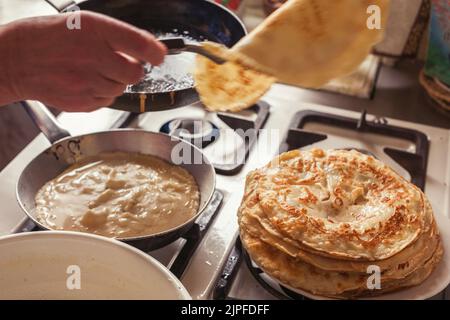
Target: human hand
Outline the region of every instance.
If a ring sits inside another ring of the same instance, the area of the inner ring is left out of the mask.
[[[0,28],[0,36],[2,44],[0,50],[0,69],[4,71],[0,78],[0,86],[6,86],[14,101],[30,99],[39,101],[65,111],[89,111],[102,107],[111,105],[116,97],[122,94],[128,84],[136,83],[144,76],[142,61],[157,65],[162,62],[167,51],[164,45],[156,40],[150,33],[109,17],[91,12],[80,11],[81,29],[69,30],[66,25],[68,14],[18,20]],[[12,102],[0,97],[0,105]]]

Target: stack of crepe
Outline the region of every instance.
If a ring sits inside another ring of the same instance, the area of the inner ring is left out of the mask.
[[[290,151],[279,156],[263,168],[251,172],[247,177],[245,194],[238,214],[242,242],[253,261],[269,275],[289,287],[320,296],[335,298],[354,298],[381,294],[420,284],[428,277],[442,258],[443,249],[431,206],[423,192],[378,160],[356,151],[315,149],[308,151]],[[374,275],[378,269],[380,273],[379,284]]]

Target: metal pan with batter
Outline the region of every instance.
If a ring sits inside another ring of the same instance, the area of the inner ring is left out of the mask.
[[[164,134],[134,129],[120,129],[76,136],[72,136],[65,130],[60,127],[54,118],[44,105],[35,101],[24,101],[22,104],[52,145],[32,160],[25,168],[19,178],[17,185],[17,197],[20,205],[31,220],[40,228],[47,229],[49,228],[36,217],[36,195],[45,184],[59,175],[71,165],[86,157],[94,157],[105,153],[116,152],[154,156],[173,164],[173,152],[175,148],[179,161],[182,157],[181,163],[175,163],[184,169],[194,178],[199,190],[200,198],[197,212],[188,220],[174,227],[158,232],[145,235],[124,237],[117,237],[117,239],[126,242],[144,250],[152,250],[163,246],[177,239],[188,231],[205,208],[210,200],[215,189],[215,172],[213,166],[198,148],[182,140]]]

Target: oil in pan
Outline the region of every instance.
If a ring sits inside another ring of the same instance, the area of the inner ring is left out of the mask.
[[[195,53],[184,52],[176,55],[167,55],[163,63],[159,66],[154,66],[147,64],[144,66],[145,70],[145,76],[139,83],[128,86],[125,92],[130,93],[145,93],[149,94],[156,93],[172,92],[185,89],[192,88],[194,85],[194,81],[192,73],[194,68],[195,60]],[[180,33],[175,28],[174,32],[168,33],[155,33],[155,36],[159,39],[163,39],[177,37],[183,37],[186,43],[197,43],[201,41],[192,38],[187,31]]]

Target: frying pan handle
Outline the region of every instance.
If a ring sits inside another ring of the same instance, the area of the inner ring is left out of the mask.
[[[62,12],[69,7],[73,5],[76,5],[76,2],[72,0],[44,0],[48,3],[53,7],[59,12]]]
[[[177,37],[179,38],[173,38],[159,39],[159,41],[163,43],[167,48],[170,54],[171,53],[180,53],[182,49],[183,49],[187,46],[186,45],[183,38]]]
[[[59,125],[56,119],[53,115],[47,108],[45,105],[37,101],[29,101],[20,101],[21,104],[32,119],[35,124],[52,144],[57,141],[69,136],[70,136],[70,133]]]

